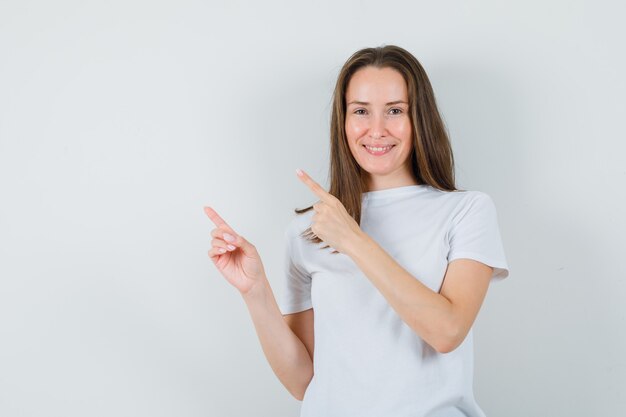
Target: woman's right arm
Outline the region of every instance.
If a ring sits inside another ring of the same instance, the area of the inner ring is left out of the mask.
[[[212,245],[208,255],[218,270],[230,284],[239,290],[249,310],[264,353],[271,367],[281,382],[296,399],[302,400],[307,387],[313,375],[312,347],[312,336],[313,332],[312,311],[291,315],[284,319],[280,311],[266,276],[262,262],[255,246],[238,234],[211,207],[205,207],[205,212],[217,227],[211,231]]]
[[[294,397],[301,401],[313,375],[312,346],[307,347],[301,338],[294,331],[302,331],[305,335],[312,334],[312,319],[310,329],[301,329],[304,320],[291,321],[293,315],[289,315],[284,318],[278,307],[275,297],[266,278],[253,287],[247,293],[242,294],[251,316],[264,353],[274,372],[281,382]],[[312,309],[302,313],[298,313],[299,317],[308,316],[312,317]],[[292,329],[288,323],[290,322],[300,327],[300,329]],[[310,338],[306,337],[305,341],[309,342]]]

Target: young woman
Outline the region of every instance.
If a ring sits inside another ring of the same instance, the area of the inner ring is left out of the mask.
[[[297,211],[286,231],[286,276],[284,296],[279,306],[270,287],[259,256],[254,246],[231,228],[209,206],[204,209],[216,226],[209,256],[226,279],[240,291],[248,307],[265,354],[275,374],[294,397],[302,401],[301,417],[367,416],[428,417],[485,416],[473,397],[473,360],[472,327],[492,279],[507,277],[509,273],[500,237],[496,210],[492,199],[481,191],[463,191],[455,189],[453,153],[427,75],[415,57],[401,47],[388,46],[358,50],[343,66],[335,87],[331,124],[330,188],[329,193],[300,169],[296,174],[319,200],[313,206]]]

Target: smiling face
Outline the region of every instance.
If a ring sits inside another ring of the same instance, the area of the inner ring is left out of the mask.
[[[417,184],[411,172],[409,158],[413,146],[411,121],[409,115],[408,95],[406,83],[402,75],[396,69],[367,66],[355,72],[349,81],[346,91],[346,104],[345,133],[352,154],[364,172],[368,191],[372,191]]]

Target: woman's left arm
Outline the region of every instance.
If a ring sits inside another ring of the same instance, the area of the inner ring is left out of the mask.
[[[440,293],[434,292],[414,277],[401,266],[381,247],[370,237],[360,229],[344,247],[344,253],[352,259],[360,269],[381,293],[405,323],[438,352],[447,353],[453,350],[462,343],[475,320],[487,291],[493,268],[482,263],[471,259],[456,259],[449,263]]]
[[[312,206],[316,212],[312,218],[311,229],[316,235],[334,249],[349,256],[385,298],[405,323],[438,352],[447,353],[453,350],[463,342],[477,315],[487,291],[493,268],[480,262],[469,259],[456,259],[449,263],[440,293],[435,292],[423,284],[398,264],[390,255],[362,230],[338,199],[326,191],[307,174],[299,170],[298,176],[321,200]]]

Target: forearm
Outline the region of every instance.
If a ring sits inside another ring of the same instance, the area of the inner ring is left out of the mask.
[[[359,237],[353,241],[347,254],[380,292],[405,323],[430,345],[438,351],[443,352],[450,351],[456,342],[458,335],[453,306],[448,299],[430,289],[414,277],[401,266],[370,237],[363,232]]]
[[[281,382],[295,398],[301,399],[313,375],[313,363],[304,344],[293,332],[285,321],[280,311],[274,295],[269,283],[265,280],[263,285],[253,289],[243,296],[251,316],[264,353],[272,369]]]

